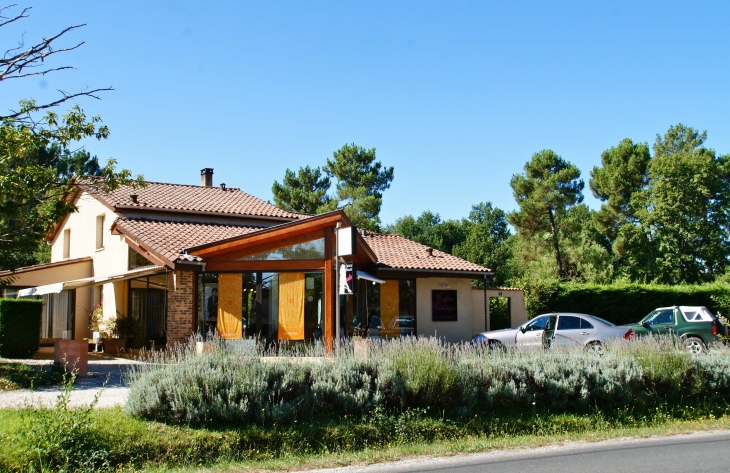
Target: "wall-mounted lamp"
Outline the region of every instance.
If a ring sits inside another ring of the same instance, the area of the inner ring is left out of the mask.
[[[442,284],[441,286],[444,288],[448,288],[451,286],[448,284]]]

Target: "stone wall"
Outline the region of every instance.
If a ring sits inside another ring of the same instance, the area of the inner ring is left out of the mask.
[[[168,280],[167,334],[167,340],[168,346],[176,342],[183,342],[187,341],[194,331],[194,279],[195,273],[191,271],[174,271],[169,273]]]

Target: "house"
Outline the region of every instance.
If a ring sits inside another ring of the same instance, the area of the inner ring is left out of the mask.
[[[490,278],[492,270],[397,236],[356,230],[342,210],[314,216],[284,211],[239,189],[213,185],[213,169],[201,169],[201,186],[149,182],[145,188],[121,187],[107,194],[84,182],[72,199],[79,210],[57,223],[48,234],[52,263],[1,273],[11,283],[2,290],[5,297],[41,296],[45,300],[41,337],[48,339],[89,337],[88,316],[101,303],[105,319],[116,318],[138,321],[137,345],[155,342],[156,346],[187,340],[192,334],[214,332],[226,339],[257,337],[271,341],[321,340],[329,344],[338,336],[368,335],[372,337],[390,337],[408,334],[435,335],[453,342],[467,340],[488,326],[488,293],[471,287],[471,280]],[[515,296],[511,325],[526,321],[522,299]]]

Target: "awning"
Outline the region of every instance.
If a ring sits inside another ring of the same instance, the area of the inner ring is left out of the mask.
[[[95,284],[102,284],[121,281],[147,275],[153,274],[164,271],[165,267],[163,266],[147,266],[117,274],[105,276],[100,276],[95,278]]]
[[[148,266],[112,275],[85,278],[19,290],[17,298],[55,293],[59,293],[65,289],[73,289],[81,287],[97,285],[108,283],[116,282],[161,272],[166,268],[163,266]]]
[[[363,279],[371,281],[374,283],[382,284],[386,282],[385,280],[376,277],[369,274],[365,272],[357,270],[357,276],[359,279]]]
[[[24,289],[18,291],[17,298],[54,293],[60,293],[64,286],[64,283],[56,283],[54,284],[47,285]]]

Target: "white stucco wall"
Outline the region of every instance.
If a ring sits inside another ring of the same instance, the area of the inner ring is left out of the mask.
[[[69,259],[89,256],[93,258],[93,276],[100,277],[126,272],[128,268],[128,247],[123,236],[111,234],[111,227],[117,217],[115,213],[88,194],[83,192],[77,203],[78,211],[69,216],[62,227],[58,230],[52,243],[51,254],[51,263],[64,260],[64,244],[65,230],[70,229]],[[88,332],[88,316],[95,306],[94,288],[77,288],[76,295],[76,339],[91,336]],[[116,295],[113,284],[104,284],[102,293],[105,317],[114,317],[117,311],[124,312],[126,305],[123,292]],[[96,231],[97,219],[100,215],[105,215],[103,231],[104,235],[103,248],[97,249]],[[73,280],[72,276],[64,280]]]
[[[484,309],[483,304],[475,307],[472,292],[470,279],[444,278],[420,278],[416,280],[417,303],[417,327],[418,335],[431,336],[436,336],[448,342],[469,341],[475,332],[475,324],[484,322]],[[432,321],[432,290],[445,290],[457,290],[457,321]]]

